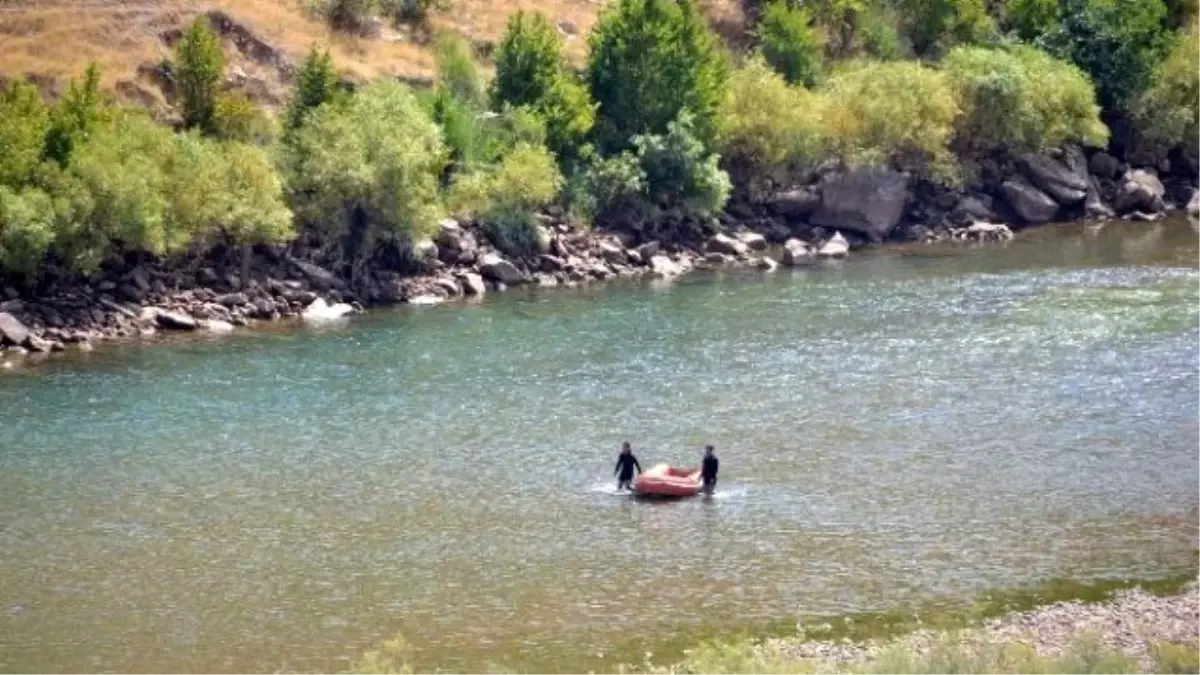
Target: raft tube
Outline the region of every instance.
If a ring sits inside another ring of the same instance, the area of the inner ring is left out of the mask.
[[[667,497],[688,497],[696,495],[701,489],[700,468],[680,468],[672,467],[666,464],[659,464],[640,474],[633,483],[633,490],[635,494],[642,496]]]

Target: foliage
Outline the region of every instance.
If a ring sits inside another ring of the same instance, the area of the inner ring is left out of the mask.
[[[1007,149],[1013,151],[1044,151],[1069,141],[1102,147],[1108,139],[1107,129],[1100,120],[1093,87],[1087,77],[1072,64],[1058,60],[1033,47],[1020,46],[1010,49],[992,49],[976,47],[960,47],[952,50],[942,65],[963,111],[956,129],[956,147],[963,151]]]
[[[1195,156],[1200,154],[1200,131],[1198,127],[1200,91],[1200,33],[1194,25],[1190,30],[1177,37],[1173,48],[1166,59],[1157,68],[1150,85],[1135,98],[1131,107],[1132,117],[1137,133],[1139,149],[1162,155],[1177,145],[1181,145]]]
[[[835,151],[850,164],[890,165],[944,180],[955,179],[958,167],[949,150],[949,145],[960,110],[945,74],[915,62],[853,62],[831,77],[823,91],[830,114],[826,116],[826,128]]]
[[[274,122],[252,101],[244,95],[226,93],[217,95],[215,103],[212,130],[212,135],[219,139],[267,145],[274,139],[276,131]]]
[[[821,67],[822,49],[819,36],[812,24],[812,15],[804,7],[791,7],[781,0],[777,0],[768,5],[762,16],[757,30],[762,53],[767,62],[790,83],[811,86],[815,83]]]
[[[334,29],[354,31],[361,29],[378,16],[380,5],[379,0],[315,0],[314,4],[316,8],[325,18]]]
[[[545,121],[548,146],[564,166],[573,161],[595,121],[595,110],[587,91],[569,70],[559,37],[541,13],[527,14],[519,11],[510,17],[505,35],[497,49],[496,76],[491,89],[491,101],[494,108],[527,106]]]
[[[941,53],[956,45],[963,44],[976,44],[987,40],[995,31],[994,19],[988,14],[985,0],[899,0],[899,5],[906,20],[905,31],[916,53],[923,56]]]
[[[634,139],[641,167],[645,174],[651,197],[660,207],[669,208],[681,207],[686,213],[699,216],[707,216],[717,213],[724,207],[732,188],[728,174],[719,168],[719,157],[706,151],[705,147],[695,133],[691,114],[685,111],[678,120],[671,122],[665,135],[642,134]]]
[[[554,202],[562,189],[564,182],[553,157],[544,146],[521,142],[503,157],[499,163],[487,170],[459,176],[451,190],[450,202],[457,211],[475,216],[486,223],[490,238],[502,250],[515,256],[534,251],[538,243],[536,224],[533,219],[534,212]]]
[[[425,23],[431,10],[446,8],[449,4],[448,0],[381,0],[382,9],[398,22],[420,25]]]
[[[1038,43],[1052,54],[1073,62],[1090,75],[1097,89],[1103,107],[1122,107],[1151,78],[1155,68],[1170,46],[1169,33],[1165,27],[1167,12],[1162,0],[1063,0],[1063,20],[1055,29],[1041,38]]]
[[[314,45],[296,73],[296,82],[284,116],[284,129],[290,132],[300,127],[311,110],[337,99],[341,93],[338,77],[334,69],[329,50],[321,50]]]
[[[86,138],[88,134],[104,113],[100,92],[100,71],[98,65],[93,62],[87,67],[82,83],[72,80],[67,92],[51,112],[50,125],[47,131],[44,144],[44,156],[63,165],[68,164],[74,147]]]
[[[905,57],[907,48],[900,34],[899,27],[902,22],[896,7],[890,2],[878,0],[869,4],[857,19],[857,30],[862,47],[867,55],[884,60],[892,60]]]
[[[54,239],[54,212],[51,197],[40,189],[31,187],[18,191],[0,184],[0,272],[19,274],[29,274],[35,272]]]
[[[364,257],[379,238],[416,239],[431,229],[441,216],[438,184],[444,165],[444,148],[439,131],[408,88],[395,82],[381,82],[365,88],[342,106],[323,106],[314,110],[284,150],[283,165],[289,199],[300,220],[333,237],[344,238],[350,258]]]
[[[1059,25],[1062,17],[1062,8],[1060,0],[1007,0],[1005,10],[1005,26],[1013,31],[1023,40],[1031,42],[1052,31]]]
[[[440,32],[435,40],[434,49],[438,86],[447,90],[454,99],[470,106],[482,109],[485,102],[484,87],[473,58],[469,43],[459,35],[451,32]]]
[[[793,166],[814,163],[825,148],[822,98],[802,88],[789,86],[782,77],[755,59],[732,73],[725,98],[720,109],[719,151],[726,161],[747,171],[753,176],[764,178]]]
[[[636,155],[631,150],[605,158],[591,156],[585,168],[575,178],[571,186],[571,196],[572,206],[579,216],[588,221],[620,213],[640,211],[646,205],[648,192],[647,178]]]
[[[1200,648],[1195,644],[1178,644],[1164,643],[1154,645],[1152,651],[1155,664],[1154,672],[1180,674],[1200,672]]]
[[[588,83],[598,108],[595,136],[602,153],[616,153],[629,148],[635,135],[666,133],[668,125],[686,109],[694,115],[695,133],[707,147],[715,137],[716,109],[722,100],[727,67],[713,35],[691,0],[620,0],[603,12],[590,38],[591,53],[588,68]]]
[[[37,90],[33,85],[19,81],[0,91],[0,185],[20,187],[28,183],[42,156],[45,136],[50,126],[50,115]]]
[[[186,30],[177,48],[174,69],[178,90],[181,98],[185,125],[190,128],[198,128],[207,134],[214,131],[217,92],[224,66],[224,56],[219,38],[209,26],[206,18],[202,15],[193,20]]]

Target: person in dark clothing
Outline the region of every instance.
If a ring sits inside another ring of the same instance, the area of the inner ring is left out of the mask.
[[[704,491],[708,494],[712,494],[716,487],[719,465],[719,461],[714,453],[714,449],[712,445],[707,445],[702,463],[701,475]]]
[[[639,474],[643,471],[637,459],[633,454],[629,442],[624,442],[622,446],[622,450],[618,458],[614,472],[618,476],[617,490],[631,489],[631,482],[633,478],[635,470]]]

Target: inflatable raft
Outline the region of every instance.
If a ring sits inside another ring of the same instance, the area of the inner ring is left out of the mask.
[[[696,495],[701,489],[700,468],[680,468],[672,467],[666,464],[659,464],[640,474],[633,483],[633,490],[635,494],[642,496],[665,497],[688,497]]]

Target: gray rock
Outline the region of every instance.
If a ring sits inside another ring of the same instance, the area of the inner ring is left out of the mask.
[[[437,244],[432,239],[424,238],[412,244],[412,251],[415,259],[421,261],[427,261],[439,259],[439,249]]]
[[[628,259],[626,252],[621,246],[610,241],[601,241],[598,246],[601,257],[612,263],[625,263]]]
[[[287,290],[281,295],[289,302],[296,303],[304,307],[306,307],[316,300],[318,296],[315,292],[304,290]]]
[[[719,266],[725,265],[731,263],[734,259],[734,257],[726,253],[715,251],[709,251],[704,256],[704,261],[710,265]]]
[[[254,307],[255,313],[259,318],[268,319],[272,318],[275,310],[273,302],[265,298],[257,298],[251,303]]]
[[[1097,176],[1108,179],[1115,178],[1119,173],[1121,164],[1116,158],[1105,152],[1098,152],[1093,154],[1089,163],[1090,173]]]
[[[1118,190],[1115,206],[1118,212],[1125,212],[1133,210],[1138,210],[1156,213],[1164,211],[1165,207],[1163,200],[1165,189],[1160,180],[1150,172],[1141,169],[1137,169],[1126,173]]]
[[[1005,241],[1010,240],[1014,237],[1011,229],[1006,225],[998,223],[979,221],[963,229],[966,237],[978,241]]]
[[[245,305],[250,302],[246,294],[238,292],[221,295],[216,298],[216,303],[226,307],[235,307]]]
[[[537,244],[537,250],[541,253],[546,253],[550,251],[553,238],[551,232],[547,227],[540,225],[536,226]]]
[[[129,281],[143,293],[151,291],[151,285],[148,272],[142,267],[136,267],[129,275]]]
[[[29,330],[14,316],[7,312],[0,312],[0,345],[4,344],[15,345],[22,345],[26,340],[30,334]]]
[[[743,232],[737,235],[737,239],[747,247],[750,251],[761,251],[767,249],[767,243],[766,239],[763,235],[753,232]]]
[[[784,245],[783,249],[782,260],[784,265],[795,267],[811,264],[814,260],[812,251],[808,244],[798,239],[789,239]]]
[[[1020,176],[1016,176],[1002,184],[1002,189],[1006,198],[1016,213],[1025,221],[1032,224],[1039,224],[1051,221],[1059,210],[1059,204],[1049,196]]]
[[[1101,220],[1111,218],[1116,215],[1111,208],[1103,202],[1100,196],[1099,188],[1094,178],[1089,181],[1090,185],[1084,203],[1085,217],[1092,219]]]
[[[23,345],[32,352],[37,353],[49,353],[52,349],[52,344],[48,341],[30,333],[27,337]]]
[[[184,312],[180,312],[170,311],[159,308],[146,308],[154,311],[155,320],[158,326],[165,329],[182,330],[195,330],[198,326],[197,321],[191,316]]]
[[[642,259],[647,262],[657,255],[660,249],[660,244],[657,240],[644,243],[638,246],[635,250]]]
[[[211,333],[223,334],[233,332],[234,326],[229,322],[217,319],[205,319],[197,322],[199,328]]]
[[[486,293],[486,286],[482,277],[476,273],[466,272],[460,275],[464,291],[467,295],[482,296]]]
[[[140,303],[144,298],[144,293],[136,286],[130,283],[122,283],[117,286],[116,292],[118,297],[124,300],[135,303]]]
[[[773,271],[778,267],[778,263],[770,257],[764,256],[755,259],[753,264],[755,268],[765,271]]]
[[[452,297],[455,297],[461,294],[461,289],[458,283],[454,279],[446,277],[439,277],[434,282],[436,287],[446,292],[446,294]]]
[[[811,218],[812,224],[860,233],[874,240],[886,238],[900,221],[909,198],[907,176],[891,170],[878,168],[856,170],[832,176],[820,185],[820,203]]]
[[[24,309],[25,304],[22,300],[14,299],[0,302],[0,312],[19,312]]]
[[[1061,160],[1064,165],[1081,180],[1086,184],[1090,181],[1091,177],[1089,171],[1087,158],[1082,149],[1077,146],[1072,145],[1064,148]]]
[[[749,248],[743,243],[725,234],[719,233],[712,236],[708,241],[706,245],[706,252],[713,253],[738,256],[745,255]]]
[[[1193,190],[1192,195],[1186,207],[1187,214],[1192,217],[1200,217],[1200,187]]]
[[[1052,158],[1036,154],[1026,154],[1021,157],[1019,163],[1024,174],[1035,185],[1060,203],[1066,205],[1078,203],[1085,198],[1088,185],[1086,177],[1082,177],[1070,168]]]
[[[495,253],[489,253],[484,256],[479,265],[480,271],[484,277],[490,280],[508,285],[516,284],[524,281],[524,276],[514,264]]]
[[[824,258],[838,258],[845,257],[849,251],[849,243],[843,235],[839,232],[835,232],[834,236],[820,246],[817,252],[818,256]]]
[[[802,218],[810,214],[819,206],[821,199],[813,190],[806,188],[800,188],[778,193],[772,196],[769,202],[769,206],[774,213],[785,218]]]
[[[289,262],[300,272],[314,284],[320,288],[326,290],[334,288],[343,288],[343,283],[336,276],[327,270],[315,264],[293,258],[289,258]]]
[[[677,276],[683,272],[682,268],[668,257],[660,254],[651,256],[649,260],[649,264],[652,274],[659,277],[666,278]]]
[[[553,272],[560,271],[565,268],[565,261],[558,257],[550,254],[543,254],[539,256],[539,265],[542,270],[548,272]]]
[[[990,197],[986,196],[976,196],[968,195],[961,198],[955,208],[955,213],[962,217],[974,220],[998,220],[999,217],[994,209],[994,205]]]

